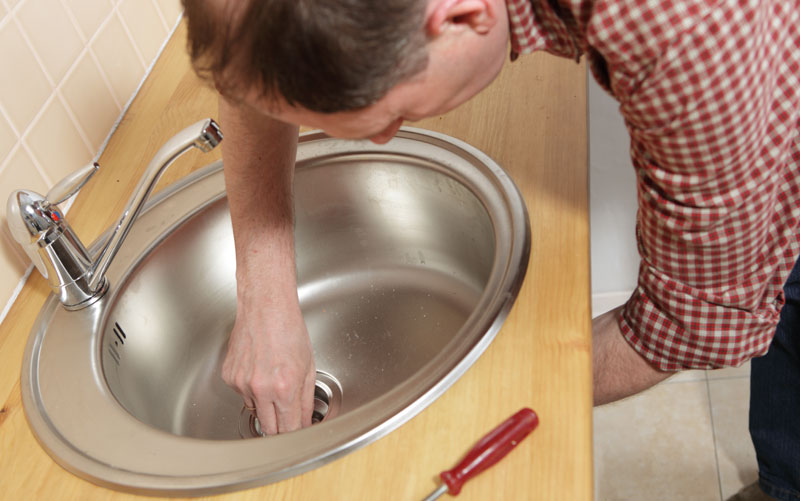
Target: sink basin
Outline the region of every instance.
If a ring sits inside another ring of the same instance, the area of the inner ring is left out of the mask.
[[[52,296],[41,312],[26,348],[22,379],[23,404],[32,429],[51,456],[70,471],[104,486],[148,494],[192,495],[229,491],[273,482],[327,463],[392,431],[440,396],[483,352],[499,330],[524,278],[531,245],[525,204],[508,176],[490,158],[454,138],[406,127],[387,145],[332,139],[321,133],[304,134],[299,145],[295,189],[298,295],[312,341],[318,373],[314,426],[294,433],[261,438],[256,420],[242,406],[242,399],[220,379],[220,367],[236,310],[234,245],[220,162],[209,166],[162,191],[146,207],[108,270],[109,292],[98,303],[78,312],[65,311]]]

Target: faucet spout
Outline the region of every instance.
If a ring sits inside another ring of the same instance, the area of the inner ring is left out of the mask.
[[[173,161],[193,147],[205,152],[213,150],[223,139],[222,133],[217,123],[212,119],[207,119],[198,122],[184,129],[164,144],[154,156],[132,194],[113,230],[94,262],[89,286],[92,291],[96,291],[102,288],[106,271],[130,230],[132,224],[136,219],[146,201],[149,197],[163,173]]]
[[[205,152],[211,151],[220,143],[223,137],[219,126],[211,119],[206,119],[184,129],[162,146],[151,161],[97,257],[93,259],[56,206],[76,193],[98,168],[97,164],[92,164],[69,176],[56,185],[45,197],[26,190],[17,190],[10,195],[7,207],[8,226],[15,239],[22,247],[48,282],[53,292],[67,309],[75,310],[84,308],[92,304],[104,295],[108,287],[105,273],[126,237],[161,175],[174,160],[193,147]]]

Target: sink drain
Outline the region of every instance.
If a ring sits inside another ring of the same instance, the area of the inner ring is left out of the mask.
[[[312,425],[320,423],[333,417],[337,414],[341,404],[342,392],[340,384],[334,377],[327,373],[317,370],[314,395],[314,405],[312,417]],[[242,438],[250,438],[265,437],[266,435],[261,429],[259,421],[253,412],[244,407],[240,414],[239,427],[239,431]]]
[[[330,401],[331,395],[330,391],[324,383],[317,382],[315,386],[314,403],[314,409],[312,415],[312,424],[316,424],[322,421],[327,417],[330,407]]]

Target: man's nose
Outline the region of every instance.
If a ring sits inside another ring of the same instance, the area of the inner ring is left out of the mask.
[[[369,138],[369,140],[376,144],[384,144],[393,138],[399,129],[403,122],[403,118],[401,117],[394,121],[382,131],[376,135]]]

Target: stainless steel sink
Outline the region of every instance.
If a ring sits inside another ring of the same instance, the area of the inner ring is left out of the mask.
[[[393,431],[439,396],[477,359],[498,332],[524,278],[531,244],[525,205],[510,179],[492,160],[468,145],[435,133],[405,127],[388,145],[335,140],[317,132],[303,136],[298,151],[296,182],[296,238],[299,297],[312,342],[318,371],[316,425],[298,432],[261,438],[255,420],[242,407],[242,399],[220,380],[220,365],[236,311],[234,250],[221,163],[211,165],[162,192],[148,204],[108,270],[109,293],[82,311],[65,311],[52,296],[41,313],[27,346],[22,378],[23,401],[30,424],[43,446],[64,468],[102,485],[149,494],[195,494],[219,492],[269,483],[317,467]]]

